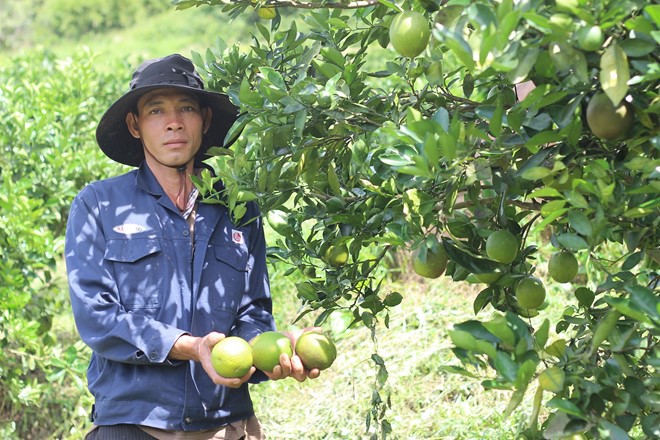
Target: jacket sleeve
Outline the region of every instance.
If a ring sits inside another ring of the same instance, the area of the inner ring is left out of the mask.
[[[99,202],[93,187],[88,186],[79,193],[72,203],[66,229],[65,246],[65,256],[72,309],[77,328],[82,339],[94,352],[103,357],[114,361],[139,364],[176,364],[167,359],[168,354],[178,337],[187,332],[142,315],[129,312],[121,305],[112,266],[104,257],[106,248],[106,241]]]
[[[244,218],[249,219],[254,219],[249,225],[249,242],[250,246],[249,253],[249,269],[244,293],[238,310],[235,333],[248,341],[264,331],[275,330],[275,324],[272,314],[272,303],[266,259],[266,245],[263,224],[263,218],[255,204],[250,204],[250,208]]]

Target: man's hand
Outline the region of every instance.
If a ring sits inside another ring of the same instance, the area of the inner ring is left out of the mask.
[[[169,358],[176,360],[192,360],[201,364],[203,369],[215,384],[222,385],[232,388],[237,388],[249,380],[252,375],[257,369],[253,366],[247,374],[240,378],[227,378],[219,375],[213,367],[211,360],[211,353],[214,346],[226,337],[223,333],[212,332],[203,337],[196,337],[185,334],[179,337],[170,351]]]
[[[310,370],[305,368],[300,358],[295,353],[290,357],[286,354],[281,354],[279,360],[279,364],[274,367],[272,372],[263,372],[272,380],[279,380],[288,377],[292,377],[301,383],[307,379],[317,379],[320,375],[320,370],[316,368]],[[310,327],[295,332],[287,331],[281,332],[288,337],[293,347],[295,347],[298,337],[305,332],[313,330],[320,330],[316,327]]]

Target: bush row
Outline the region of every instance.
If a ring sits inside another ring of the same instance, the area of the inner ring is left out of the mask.
[[[69,59],[58,60],[47,51],[15,57],[0,70],[0,207],[3,214],[0,220],[0,377],[0,439],[19,439],[62,437],[85,415],[77,413],[81,394],[85,393],[84,374],[88,355],[76,336],[58,331],[60,316],[68,316],[68,296],[61,264],[63,238],[67,214],[72,198],[85,183],[108,175],[117,169],[96,147],[94,131],[99,115],[125,85],[109,75],[96,72],[91,54],[82,52]]]

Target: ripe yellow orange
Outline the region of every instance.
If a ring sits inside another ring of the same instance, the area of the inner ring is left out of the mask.
[[[429,23],[425,16],[418,12],[414,11],[405,11],[398,14],[392,21],[389,30],[390,41],[395,50],[401,55],[406,57],[413,58],[422,53],[427,46],[431,35]]]
[[[293,349],[289,338],[281,332],[273,331],[268,331],[260,334],[253,339],[250,343],[253,353],[253,363],[256,368],[263,371],[272,372],[274,367],[279,365],[280,354],[286,353],[290,358],[293,354]]]
[[[343,244],[329,246],[324,254],[326,263],[334,267],[339,267],[345,265],[347,262],[349,257],[349,253],[347,245],[342,243]]]
[[[507,230],[498,230],[489,235],[486,242],[486,253],[489,258],[500,263],[509,264],[516,258],[518,251],[518,243],[516,238],[512,233]]]
[[[518,304],[524,309],[536,309],[543,304],[546,296],[545,288],[541,280],[533,276],[529,276],[519,281],[515,288],[515,294]]]
[[[561,251],[553,254],[548,263],[548,272],[551,278],[560,283],[566,283],[572,281],[578,273],[578,262],[575,256],[571,252],[565,251]]]
[[[429,249],[426,254],[426,259],[423,263],[420,255],[420,251],[417,251],[413,260],[413,270],[419,275],[428,278],[437,278],[443,274],[447,266],[449,258],[443,246],[439,245],[437,253],[435,253]]]
[[[234,336],[230,336],[223,339],[214,346],[211,353],[211,359],[213,367],[219,375],[229,378],[239,378],[248,373],[253,364],[253,353],[249,343],[240,337]]]
[[[309,331],[302,334],[297,340],[295,346],[295,352],[301,360],[304,366],[308,369],[318,368],[319,370],[323,370],[329,368],[335,360],[337,355],[336,347],[333,341],[324,333],[320,331]]]

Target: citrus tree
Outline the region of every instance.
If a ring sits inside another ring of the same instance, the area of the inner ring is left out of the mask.
[[[596,439],[659,435],[657,349],[660,315],[657,291],[659,254],[658,217],[660,182],[658,120],[660,7],[641,0],[448,0],[264,1],[176,0],[179,9],[205,5],[221,7],[229,18],[261,11],[250,48],[229,47],[221,40],[194,59],[213,89],[226,91],[243,112],[229,137],[243,133],[232,149],[215,148],[212,163],[217,175],[204,174],[197,183],[210,202],[227,204],[237,220],[245,221],[243,203],[256,199],[280,238],[271,254],[307,278],[296,286],[306,314],[313,312],[319,325],[338,309],[353,314],[353,324],[375,329],[389,323],[389,311],[401,302],[404,294],[382,287],[393,253],[414,253],[414,270],[426,277],[448,276],[455,282],[478,282],[484,287],[474,300],[475,319],[456,323],[450,334],[457,363],[446,370],[482,379],[484,388],[512,390],[507,413],[513,412],[527,393],[534,393],[530,421],[521,436],[555,438],[576,434]],[[391,429],[387,419],[386,366],[376,352],[372,357],[378,373],[367,423],[385,436]],[[561,305],[561,319],[549,320],[545,311],[548,304]],[[216,178],[227,185],[221,194],[210,192]]]

